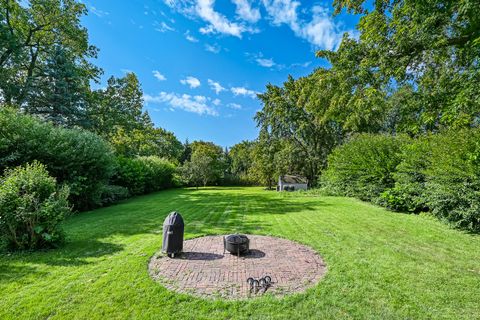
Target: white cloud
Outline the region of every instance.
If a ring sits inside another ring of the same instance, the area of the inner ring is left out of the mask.
[[[208,34],[212,33],[229,35],[241,38],[243,33],[254,33],[259,31],[255,26],[262,17],[258,8],[252,7],[252,3],[261,3],[265,10],[265,16],[273,26],[287,25],[297,37],[304,39],[316,47],[324,49],[335,50],[341,41],[344,32],[348,32],[355,35],[355,31],[345,29],[334,20],[329,9],[320,5],[313,5],[309,7],[302,7],[302,2],[299,0],[261,0],[257,1],[249,0],[230,0],[236,6],[236,21],[228,20],[230,18],[221,13],[214,10],[215,0],[164,0],[165,3],[173,9],[192,19],[199,18],[206,22],[206,26],[200,28],[200,32],[204,34]]]
[[[300,2],[292,0],[263,0],[262,2],[274,25],[278,25],[285,24],[289,25],[293,30],[299,30],[298,20],[297,9],[300,5]]]
[[[175,29],[163,21],[160,23],[157,22],[153,25],[155,25],[155,30],[159,32],[164,33],[168,31],[175,31]]]
[[[166,79],[166,78],[163,74],[156,70],[152,71],[152,72],[155,78],[159,80],[160,81],[165,81]]]
[[[186,94],[179,94],[171,92],[169,93],[165,92],[161,92],[155,96],[148,95],[144,95],[144,101],[148,104],[150,103],[159,104],[163,103],[168,105],[170,108],[183,110],[189,112],[196,113],[201,115],[205,114],[207,115],[218,116],[218,112],[212,107],[207,104],[208,99],[204,96],[193,96]]]
[[[257,58],[256,61],[260,66],[269,68],[274,66],[276,65],[273,59]]]
[[[232,1],[236,6],[236,13],[240,18],[244,20],[252,23],[256,23],[261,17],[260,12],[258,8],[252,8],[249,0],[232,0]]]
[[[227,90],[218,82],[214,81],[210,79],[208,79],[208,83],[210,87],[217,95],[221,92]]]
[[[217,33],[226,34],[234,36],[241,38],[242,33],[246,31],[244,26],[234,22],[230,22],[225,16],[215,11],[213,7],[216,0],[197,0],[196,9],[198,16],[204,20],[209,23],[206,27],[201,27],[200,32],[204,34],[213,33]]]
[[[105,16],[109,15],[109,12],[100,10],[93,6],[90,6],[90,12],[97,16],[101,18]]]
[[[234,87],[230,88],[231,92],[235,95],[234,96],[242,95],[243,96],[247,96],[252,98],[256,98],[258,93],[252,90],[250,90],[244,87]]]
[[[192,76],[187,76],[186,79],[184,79],[180,80],[180,83],[184,85],[189,85],[191,89],[192,88],[196,88],[200,86],[201,84],[200,80]]]
[[[285,68],[285,65],[281,64],[277,64],[273,59],[274,58],[268,58],[264,57],[263,52],[258,52],[260,53],[247,53],[245,54],[248,59],[253,62],[254,62],[260,66],[267,68],[274,68],[280,70]]]
[[[198,30],[203,34],[216,34],[214,33],[229,35],[241,38],[243,32],[251,32],[249,33],[257,32],[257,30],[246,25],[242,22],[231,21],[224,15],[214,10],[215,0],[164,0],[165,3],[171,8],[192,19],[198,17],[208,24]],[[248,18],[255,17],[255,13],[252,12],[253,16]],[[248,14],[244,11],[242,11],[243,14]],[[251,10],[255,12],[255,8]]]
[[[191,35],[189,30],[187,30],[184,35],[185,35],[185,38],[189,41],[194,43],[199,42],[199,40],[193,36]]]
[[[234,103],[229,103],[227,106],[233,109],[238,110],[242,109],[242,106],[238,104]]]
[[[295,32],[300,36],[316,46],[330,50],[337,48],[341,41],[343,32],[339,32],[338,28],[326,9],[319,6],[314,6],[312,9],[312,20],[303,26],[300,31]]]
[[[300,2],[293,0],[262,0],[266,10],[273,24],[276,25],[286,24],[290,27],[296,36],[306,40],[314,46],[330,50],[336,49],[340,43],[344,32],[340,28],[335,22],[327,9],[317,5],[313,6],[310,11],[312,15],[310,21],[305,21],[299,18],[296,9],[300,6]]]
[[[306,61],[308,62],[300,63],[294,63],[289,66],[289,68],[303,67],[304,68],[308,67],[311,63],[311,61]]]
[[[212,45],[208,44],[205,44],[205,50],[209,52],[211,52],[216,54],[220,52],[221,51],[221,47],[217,44]]]
[[[221,104],[221,100],[217,98],[212,101],[212,102],[215,106],[219,106]]]

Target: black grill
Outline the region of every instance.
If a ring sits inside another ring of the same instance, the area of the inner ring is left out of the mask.
[[[177,212],[171,212],[164,221],[163,228],[163,238],[162,251],[168,254],[168,256],[172,257],[176,254],[180,253],[183,249],[184,227],[184,222],[182,216]]]

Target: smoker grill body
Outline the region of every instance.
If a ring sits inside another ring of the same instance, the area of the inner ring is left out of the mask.
[[[174,211],[169,214],[164,221],[163,228],[163,238],[162,251],[168,255],[172,257],[176,254],[180,253],[183,249],[184,229],[184,222],[182,217],[179,212]]]
[[[224,249],[232,254],[239,255],[248,253],[249,249],[249,240],[247,236],[239,234],[231,234],[233,235],[228,235],[224,237]]]

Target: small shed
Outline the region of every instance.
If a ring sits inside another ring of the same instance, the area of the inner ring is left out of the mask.
[[[303,190],[307,190],[308,186],[308,182],[306,178],[301,176],[293,175],[284,175],[279,177],[278,185],[277,187],[277,191],[288,191]]]

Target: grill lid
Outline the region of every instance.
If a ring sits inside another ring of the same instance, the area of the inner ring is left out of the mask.
[[[184,222],[182,217],[179,212],[173,211],[165,218],[163,225],[166,226],[184,226]]]

